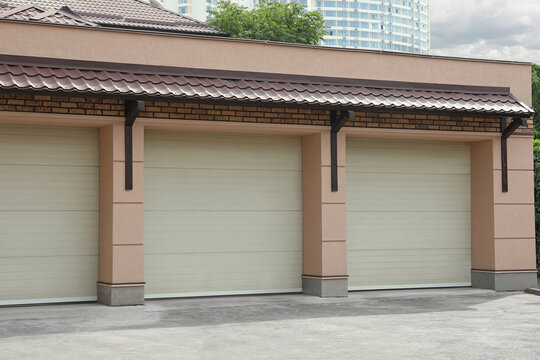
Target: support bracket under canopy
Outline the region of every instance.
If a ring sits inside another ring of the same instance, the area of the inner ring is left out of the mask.
[[[337,135],[348,119],[353,119],[355,115],[354,111],[340,111],[338,116],[337,110],[331,110],[330,114],[331,132],[331,191],[334,192],[338,191],[338,171],[337,148]]]
[[[512,122],[507,125],[508,118],[504,117],[500,119],[501,133],[501,154],[502,192],[508,192],[508,179],[507,140],[514,132],[518,127],[523,126],[527,126],[527,118],[512,118]]]
[[[144,111],[145,107],[144,101],[136,100],[125,100],[125,125],[124,129],[125,143],[125,190],[133,190],[133,125],[135,121],[138,116],[140,111]]]

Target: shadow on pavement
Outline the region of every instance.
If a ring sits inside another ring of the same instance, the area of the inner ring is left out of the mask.
[[[0,338],[91,331],[103,331],[132,329],[215,326],[224,324],[302,319],[340,317],[358,317],[380,315],[388,315],[466,311],[475,311],[474,306],[522,293],[497,293],[490,291],[467,289],[446,289],[442,290],[401,290],[351,293],[348,298],[319,298],[297,294],[287,295],[235,296],[230,297],[159,300],[148,300],[145,306],[111,308],[96,304],[79,304],[0,308]]]

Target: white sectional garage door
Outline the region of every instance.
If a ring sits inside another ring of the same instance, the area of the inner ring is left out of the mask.
[[[302,238],[301,185],[301,142],[300,137],[169,132],[146,131],[145,137],[145,276],[147,297],[172,297],[206,295],[301,291]]]
[[[0,125],[0,305],[11,304],[68,301],[95,300],[98,271],[99,208],[99,135],[97,129],[43,127]]]
[[[463,143],[406,141],[347,138],[347,235],[349,282],[350,290],[453,286],[470,286],[471,243],[470,234],[470,145]]]

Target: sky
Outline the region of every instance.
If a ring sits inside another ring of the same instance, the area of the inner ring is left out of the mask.
[[[438,55],[532,62],[540,64],[540,0],[430,0],[431,28],[431,46],[433,55]]]

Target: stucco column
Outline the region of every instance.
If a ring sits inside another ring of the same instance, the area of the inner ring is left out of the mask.
[[[509,190],[506,194],[502,192],[501,177],[501,159],[500,138],[471,143],[471,182],[472,250],[472,287],[500,290],[522,290],[536,285],[536,269],[534,215],[534,191],[532,145],[532,137],[515,134],[508,139],[508,178]]]
[[[303,293],[325,297],[336,296],[347,296],[348,290],[346,236],[345,171],[345,138],[344,134],[338,134],[338,183],[339,189],[336,193],[331,191],[330,134],[330,130],[320,133],[303,136],[302,143],[303,153]]]
[[[135,123],[133,127],[133,190],[125,191],[125,170],[124,127],[123,121],[100,129],[100,229],[98,302],[107,305],[135,305],[144,303],[143,250],[143,223],[144,219],[143,198],[143,189],[144,183],[143,174],[144,130],[142,125]]]

